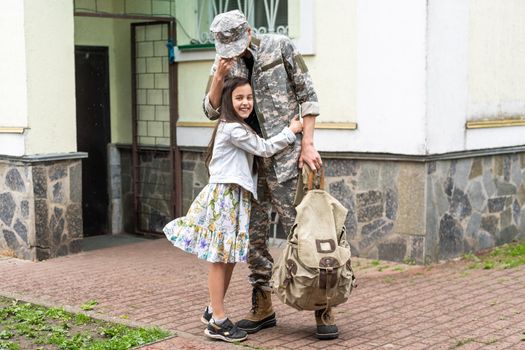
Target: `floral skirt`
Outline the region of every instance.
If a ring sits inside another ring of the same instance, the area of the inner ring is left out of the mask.
[[[171,241],[173,245],[189,253],[195,254],[199,258],[211,262],[221,262],[225,263],[246,262],[248,250],[249,238],[248,234],[251,205],[251,193],[240,186],[235,184],[208,184],[199,194],[190,207],[186,216],[178,218],[168,223],[163,230],[167,238]]]

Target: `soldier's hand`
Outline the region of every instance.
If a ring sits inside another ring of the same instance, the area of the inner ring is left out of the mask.
[[[316,149],[313,144],[303,144],[301,150],[299,161],[299,168],[303,167],[305,163],[313,170],[319,170],[322,165],[322,161],[320,155]]]
[[[300,133],[302,131],[303,127],[298,115],[291,120],[289,127],[294,134]]]
[[[236,58],[220,58],[217,67],[216,73],[217,77],[222,78],[226,77],[230,71],[232,67],[235,62]]]

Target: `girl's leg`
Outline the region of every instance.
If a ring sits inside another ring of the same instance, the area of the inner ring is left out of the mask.
[[[224,287],[223,292],[222,299],[223,301],[227,292],[235,264],[236,263],[227,263],[226,265],[225,263]],[[209,307],[207,311],[205,312],[209,312],[215,314],[217,314],[214,312],[214,308],[211,302],[211,295],[212,293],[210,291],[210,298]],[[206,318],[203,322],[208,321]],[[209,269],[211,273],[211,265]],[[210,287],[210,279],[208,283]],[[210,273],[208,274],[209,278],[210,278]]]
[[[226,284],[227,264],[223,263],[212,263],[209,265],[208,280],[208,285],[211,304],[213,311],[213,315],[214,319],[221,319],[225,318],[224,302],[225,288]]]
[[[235,263],[227,263],[226,265],[225,282],[224,289],[224,293],[223,300],[225,296],[229,287],[230,282],[235,265]]]

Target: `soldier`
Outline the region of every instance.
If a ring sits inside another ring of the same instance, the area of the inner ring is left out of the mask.
[[[280,35],[255,35],[242,12],[236,10],[216,15],[209,29],[214,33],[216,54],[203,104],[204,112],[209,119],[214,120],[219,117],[220,100],[224,79],[231,76],[239,76],[247,78],[252,82],[255,102],[254,111],[247,122],[258,133],[265,138],[273,137],[289,124],[290,120],[300,115],[303,119],[303,135],[298,135],[294,146],[270,158],[261,158],[258,170],[258,185],[259,201],[253,201],[250,219],[248,264],[251,272],[249,278],[252,288],[252,306],[246,317],[238,322],[237,326],[249,333],[255,333],[264,328],[276,326],[276,318],[272,307],[270,282],[272,270],[273,260],[268,248],[269,220],[269,212],[273,204],[286,233],[290,230],[295,218],[294,197],[299,175],[298,166],[302,167],[305,162],[312,169],[320,169],[322,162],[313,142],[315,118],[319,113],[318,100],[308,70],[302,57],[290,39]],[[338,330],[331,309],[315,311],[317,330],[316,334],[319,339],[333,339],[338,337]]]

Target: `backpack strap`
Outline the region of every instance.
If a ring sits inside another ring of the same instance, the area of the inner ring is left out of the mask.
[[[307,174],[307,189],[311,191],[314,187],[318,189],[324,190],[325,177],[324,173],[324,169],[322,166],[319,171],[313,171],[307,166],[302,168],[304,169],[307,168],[306,172]],[[314,181],[317,176],[319,179],[318,185],[314,183]],[[303,177],[304,175],[304,170],[303,172]]]

